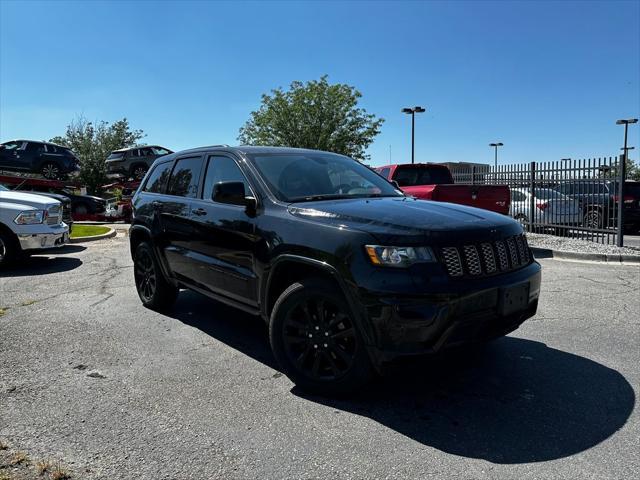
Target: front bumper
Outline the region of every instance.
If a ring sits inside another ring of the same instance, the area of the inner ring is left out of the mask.
[[[18,233],[18,238],[20,246],[23,251],[29,251],[47,249],[61,247],[69,242],[69,227],[63,223],[61,226],[51,228],[47,228],[48,232],[36,232]]]
[[[402,356],[432,354],[454,346],[484,341],[504,335],[516,329],[527,319],[535,315],[540,291],[541,271],[539,264],[534,262],[526,267],[512,272],[492,277],[466,281],[463,286],[452,281],[451,290],[412,296],[367,296],[365,302],[365,313],[370,330],[368,350],[374,363],[378,365]],[[506,303],[512,301],[514,295],[518,296],[516,307]]]

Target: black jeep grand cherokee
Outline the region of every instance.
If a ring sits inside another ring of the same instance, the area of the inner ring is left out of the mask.
[[[520,225],[512,219],[485,210],[406,197],[390,183],[365,166],[350,158],[325,152],[286,148],[213,146],[175,153],[156,160],[133,199],[134,218],[130,233],[136,287],[143,304],[154,309],[169,308],[175,301],[179,288],[188,288],[262,317],[268,324],[272,351],[286,374],[298,385],[310,391],[334,393],[357,389],[385,362],[401,356],[436,352],[446,347],[506,335],[536,313],[542,272],[530,251]]]

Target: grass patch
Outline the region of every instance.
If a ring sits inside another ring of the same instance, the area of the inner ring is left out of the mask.
[[[109,232],[109,227],[102,226],[96,225],[80,225],[74,224],[72,229],[71,238],[81,238],[91,236],[100,235]]]

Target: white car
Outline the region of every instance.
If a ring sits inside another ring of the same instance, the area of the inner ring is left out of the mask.
[[[69,242],[69,228],[62,220],[62,206],[59,201],[49,197],[28,193],[11,191],[0,185],[0,268],[19,258],[21,254],[29,254],[40,250],[60,247]]]
[[[551,226],[558,225],[564,226],[571,225],[580,225],[582,218],[582,212],[578,201],[549,188],[535,188],[533,198],[534,211],[531,213],[531,204],[532,196],[529,188],[513,188],[511,191],[511,200],[510,215],[523,224],[528,224],[531,220],[537,225],[547,225]]]

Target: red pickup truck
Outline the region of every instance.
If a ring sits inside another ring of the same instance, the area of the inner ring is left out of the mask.
[[[421,199],[454,203],[476,207],[508,215],[511,200],[509,187],[505,185],[485,185],[455,184],[451,173],[447,166],[436,164],[401,164],[399,165],[388,165],[374,168],[379,174],[390,181],[395,181],[404,192],[414,197]]]

